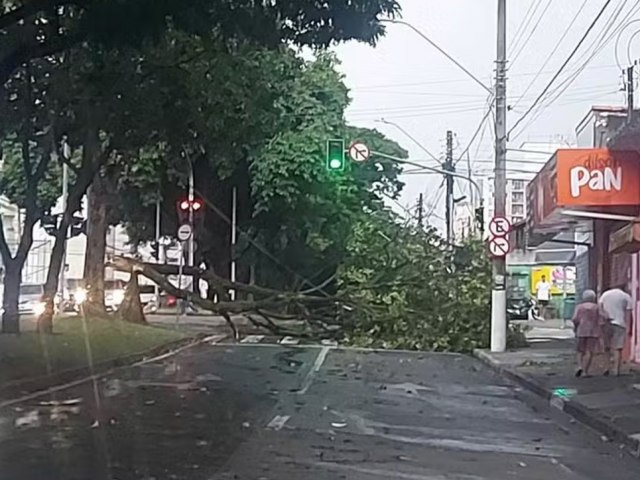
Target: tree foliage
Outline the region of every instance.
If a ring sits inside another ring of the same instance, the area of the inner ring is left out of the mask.
[[[345,319],[346,340],[353,344],[370,347],[469,352],[475,348],[488,345],[490,329],[490,265],[482,244],[475,242],[455,247],[448,246],[433,230],[422,231],[402,222],[388,211],[378,211],[362,217],[349,240],[347,257],[339,269],[339,295],[358,305]]]

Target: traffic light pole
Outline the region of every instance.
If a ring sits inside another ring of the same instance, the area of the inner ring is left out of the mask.
[[[506,101],[506,0],[498,0],[497,44],[495,109],[496,113],[495,130],[495,147],[494,206],[495,216],[504,216],[506,212],[506,148],[507,144],[506,115],[507,110]],[[504,352],[506,348],[507,325],[506,314],[506,262],[505,257],[496,257],[493,261],[493,278],[491,312],[491,352]]]

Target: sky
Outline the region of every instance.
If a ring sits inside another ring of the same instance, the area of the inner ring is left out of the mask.
[[[336,47],[345,81],[351,92],[352,102],[347,112],[347,121],[357,126],[375,128],[396,141],[409,151],[411,160],[433,166],[438,164],[396,126],[381,123],[380,119],[396,123],[438,159],[444,157],[446,130],[454,131],[454,160],[458,159],[468,146],[472,174],[477,178],[490,176],[493,162],[493,124],[490,116],[482,123],[487,111],[488,93],[415,32],[405,25],[389,24],[385,35],[375,47],[353,42]],[[593,105],[625,105],[621,70],[640,53],[640,0],[611,0],[601,17],[549,90],[551,95],[545,96],[511,133],[507,148],[518,148],[525,142],[575,143],[575,127]],[[578,43],[607,0],[507,0],[508,106],[507,130],[511,129],[541,93]],[[402,10],[402,19],[420,30],[490,88],[493,83],[496,48],[497,0],[399,0]],[[428,213],[435,206],[430,221],[438,228],[443,228],[444,206],[440,174],[402,176],[405,186],[400,202],[405,208],[414,209],[419,194],[424,193]],[[461,174],[467,171],[466,155],[456,167]],[[463,181],[456,181],[456,194],[467,188]],[[516,169],[518,162],[508,162],[508,168]],[[469,144],[477,131],[476,140]]]

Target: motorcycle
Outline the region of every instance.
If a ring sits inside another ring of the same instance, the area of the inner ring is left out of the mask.
[[[517,298],[515,299],[508,299],[506,308],[508,320],[510,321],[515,320],[527,320],[529,317],[529,311],[531,307],[530,303],[527,299],[523,298]]]

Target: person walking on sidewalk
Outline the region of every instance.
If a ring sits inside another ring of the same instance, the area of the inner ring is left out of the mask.
[[[605,375],[609,374],[611,361],[613,358],[613,369],[614,375],[618,376],[620,372],[622,360],[622,351],[625,344],[627,333],[631,327],[632,323],[632,298],[626,290],[626,284],[617,286],[606,291],[601,295],[599,303],[608,321],[607,325],[606,346],[610,355],[608,359],[608,366]]]
[[[594,355],[602,353],[604,349],[603,327],[606,320],[600,307],[597,302],[597,298],[596,293],[592,290],[585,290],[582,297],[583,302],[577,306],[572,319],[577,340],[576,347],[578,354],[578,368],[575,375],[579,377],[583,375],[590,376],[590,368]]]
[[[544,321],[546,318],[547,307],[549,303],[550,299],[551,285],[547,280],[545,275],[542,275],[540,281],[538,281],[535,287],[536,295],[536,300],[539,307],[539,318]]]

